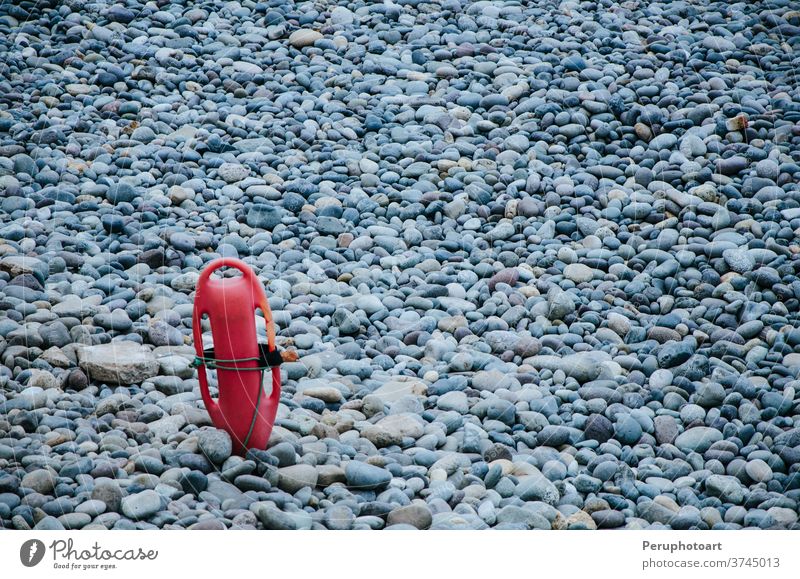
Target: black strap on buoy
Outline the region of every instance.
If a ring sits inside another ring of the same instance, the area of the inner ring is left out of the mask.
[[[196,356],[190,366],[195,368],[203,365],[210,369],[215,369],[239,371],[262,371],[281,365],[283,361],[280,353],[277,349],[269,350],[268,344],[258,344],[260,353],[258,357],[227,359],[219,359],[215,357],[213,348],[207,349],[203,351],[203,356]],[[251,367],[246,367],[232,366],[229,364],[236,364],[253,361],[261,363],[259,366]]]
[[[256,357],[231,359],[219,359],[215,357],[213,348],[205,349],[202,356],[195,356],[190,366],[194,368],[204,366],[210,369],[241,371],[258,371],[262,373],[255,408],[250,427],[242,445],[246,448],[255,425],[258,414],[260,401],[264,390],[264,371],[280,366],[284,362],[278,349],[270,350],[268,344],[258,344],[260,355]],[[229,365],[252,361],[259,362],[259,366],[251,367],[241,367]]]

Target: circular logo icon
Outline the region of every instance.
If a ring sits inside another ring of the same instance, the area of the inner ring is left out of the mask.
[[[45,554],[45,546],[43,542],[37,539],[30,539],[23,543],[20,549],[20,559],[23,565],[27,567],[33,567],[40,563]]]

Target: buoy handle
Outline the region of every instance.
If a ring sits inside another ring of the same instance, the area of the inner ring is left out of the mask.
[[[255,279],[257,282],[257,279],[252,269],[239,259],[228,257],[227,257],[214,260],[206,267],[200,275],[197,286],[199,291],[201,283],[208,279],[213,272],[224,267],[231,267],[240,271],[244,277],[248,278],[251,282]]]
[[[253,286],[253,293],[257,296],[261,296],[257,301],[255,309],[261,309],[265,319],[269,349],[273,352],[276,348],[276,335],[270,306],[265,294],[262,283],[255,274],[252,269],[239,259],[227,257],[214,260],[208,266],[201,274],[197,284],[198,293],[201,287],[213,272],[223,267],[232,267],[239,270],[242,274]]]
[[[217,402],[211,396],[208,384],[208,379],[205,365],[203,364],[198,367],[198,378],[200,385],[201,396],[211,419],[215,422],[221,418],[221,412]],[[201,323],[202,317],[206,312],[195,306],[193,313],[193,336],[196,346],[196,350],[202,353],[204,349],[202,337],[202,332]]]

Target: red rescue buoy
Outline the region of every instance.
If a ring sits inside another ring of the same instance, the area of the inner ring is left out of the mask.
[[[195,358],[203,401],[215,426],[230,433],[236,454],[243,454],[249,449],[265,449],[272,430],[280,398],[280,355],[275,346],[275,330],[270,308],[261,283],[251,269],[241,261],[232,257],[213,260],[201,274],[198,280],[193,313],[193,334],[197,357]],[[267,330],[267,344],[258,344],[255,320],[255,310],[260,308],[263,312]],[[209,317],[214,348],[203,350],[201,319],[205,314]],[[219,393],[216,401],[212,399],[208,385],[207,369],[216,369]],[[212,278],[210,274],[222,267],[237,268],[242,276],[227,278]],[[263,374],[268,371],[272,373],[272,388],[269,392],[264,384]]]

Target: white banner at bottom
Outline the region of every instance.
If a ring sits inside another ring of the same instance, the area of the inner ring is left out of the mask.
[[[790,531],[600,531],[596,532],[446,531],[395,532],[165,531],[62,532],[7,531],[0,541],[0,567],[4,576],[18,578],[96,576],[113,578],[172,577],[219,577],[227,579],[250,573],[262,577],[349,579],[385,577],[441,577],[476,578],[541,576],[548,573],[564,577],[592,576],[643,577],[722,577],[797,578],[800,574],[800,556],[797,544],[800,534]]]

